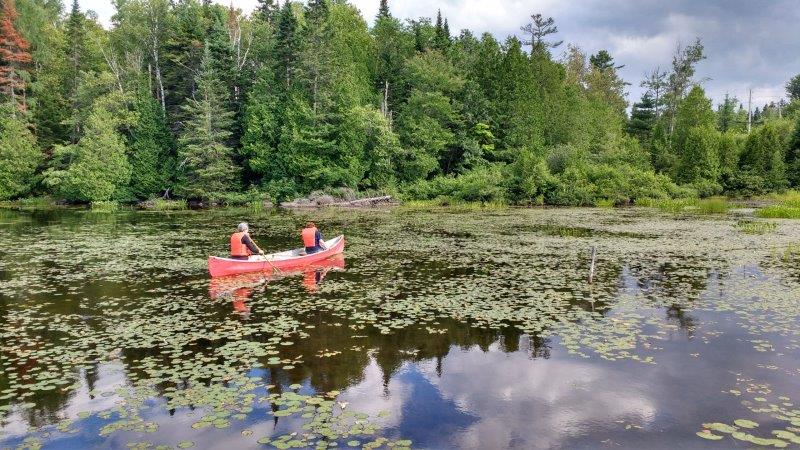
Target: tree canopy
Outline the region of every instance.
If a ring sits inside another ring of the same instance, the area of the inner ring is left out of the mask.
[[[247,193],[279,200],[320,190],[386,191],[410,198],[585,205],[603,202],[628,203],[644,196],[709,195],[720,193],[757,193],[800,184],[800,75],[787,82],[788,104],[780,102],[757,108],[752,133],[747,135],[746,113],[737,99],[730,97],[715,107],[694,75],[707,54],[701,40],[677,46],[672,60],[652,70],[641,84],[647,89],[642,99],[629,99],[619,69],[625,64],[605,49],[589,55],[576,45],[561,46],[556,18],[533,12],[516,37],[476,36],[467,29],[453,34],[447,15],[403,21],[393,16],[389,0],[375,0],[379,9],[372,25],[347,1],[315,0],[309,2],[260,0],[252,13],[202,0],[119,0],[110,27],[104,28],[76,2],[4,0],[0,17],[0,102],[2,106],[0,164],[1,198],[46,195],[71,202],[144,200],[160,196],[230,203]]]

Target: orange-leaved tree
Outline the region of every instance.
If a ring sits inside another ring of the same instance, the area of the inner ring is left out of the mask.
[[[20,110],[24,111],[26,107],[26,100],[25,95],[26,85],[24,73],[27,67],[32,62],[32,57],[29,51],[30,45],[26,39],[16,30],[15,22],[18,16],[15,5],[14,0],[0,0],[2,4],[2,12],[0,12],[0,93]]]

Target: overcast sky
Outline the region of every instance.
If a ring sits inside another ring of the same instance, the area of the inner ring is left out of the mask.
[[[699,37],[704,41],[708,58],[699,65],[698,78],[709,78],[703,84],[711,98],[719,101],[727,92],[746,103],[748,90],[753,89],[754,104],[759,106],[786,96],[784,87],[788,79],[800,72],[800,0],[583,0],[579,2],[550,0],[390,0],[391,13],[400,18],[434,17],[438,8],[448,18],[454,33],[466,27],[478,35],[488,30],[502,40],[510,34],[519,35],[519,28],[527,22],[531,13],[538,12],[554,18],[559,28],[559,39],[574,44],[591,53],[604,49],[609,50],[619,64],[626,64],[621,73],[624,79],[631,83],[629,101],[638,100],[642,91],[639,84],[645,72],[658,66],[668,68],[677,42],[688,43]],[[80,0],[81,7],[96,11],[103,22],[108,23],[113,11],[110,0]],[[377,11],[379,0],[351,0],[371,23]],[[233,0],[234,6],[250,11],[257,4],[256,0]],[[225,5],[231,4],[231,0],[214,0]]]

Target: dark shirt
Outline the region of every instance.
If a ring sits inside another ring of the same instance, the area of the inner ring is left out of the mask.
[[[306,247],[306,252],[309,253],[314,253],[318,252],[322,250],[321,242],[325,241],[324,240],[319,230],[317,230],[315,236],[315,246],[313,247]]]
[[[249,236],[250,235],[244,234],[240,242],[247,247],[251,253],[255,255],[259,254],[259,250],[258,248]],[[238,260],[245,260],[243,261],[249,260],[249,256],[231,256],[231,259]]]
[[[241,242],[249,249],[251,253],[255,254],[259,254],[259,249],[252,240],[249,236],[250,235],[245,234],[242,238]]]

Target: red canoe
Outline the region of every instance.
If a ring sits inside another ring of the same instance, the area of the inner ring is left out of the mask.
[[[263,256],[254,256],[249,260],[239,260],[210,256],[208,262],[210,275],[214,278],[240,274],[279,270],[298,268],[322,261],[335,255],[343,253],[345,246],[344,235],[325,242],[328,249],[311,255],[306,255],[304,249],[299,249]]]

